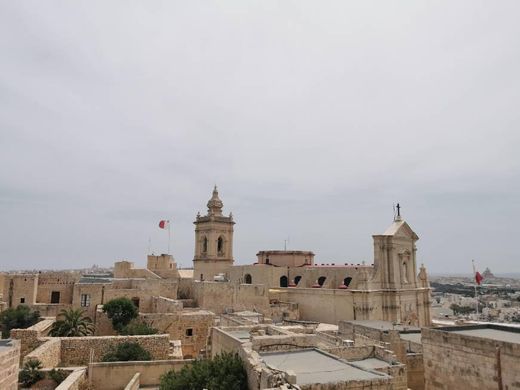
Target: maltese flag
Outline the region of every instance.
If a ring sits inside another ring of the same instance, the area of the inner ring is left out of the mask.
[[[162,229],[166,229],[169,228],[170,222],[169,220],[161,220],[159,223],[159,227]]]

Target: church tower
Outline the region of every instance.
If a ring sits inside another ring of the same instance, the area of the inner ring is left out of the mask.
[[[215,185],[211,199],[207,202],[208,212],[206,216],[197,215],[195,223],[195,243],[194,266],[194,279],[212,281],[214,276],[220,273],[226,273],[233,264],[233,225],[235,224],[231,212],[228,217],[222,214],[223,203],[220,199],[218,193],[217,188]]]

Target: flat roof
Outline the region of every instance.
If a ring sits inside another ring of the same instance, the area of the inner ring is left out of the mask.
[[[475,329],[460,329],[451,331],[448,329],[443,329],[451,332],[464,335],[484,338],[511,343],[520,344],[520,332],[509,331],[503,329],[485,328],[475,327]]]
[[[350,361],[357,366],[361,367],[361,368],[370,370],[389,367],[390,365],[389,363],[383,360],[376,358],[369,358],[365,359],[356,361]]]
[[[404,331],[411,330],[415,330],[420,331],[420,328],[412,325],[395,324],[389,321],[377,320],[353,320],[351,321],[346,321],[346,322],[371,328],[385,331],[390,330]]]
[[[400,337],[401,339],[409,341],[420,344],[422,343],[422,334],[420,333],[400,333]]]
[[[388,378],[386,374],[373,372],[362,369],[315,349],[269,353],[261,353],[260,355],[267,365],[282,371],[292,371],[296,376],[297,384],[302,385],[309,384],[343,382],[355,380],[370,380]]]
[[[240,340],[249,340],[250,338],[250,332],[248,331],[237,330],[235,331],[227,331],[225,332]]]

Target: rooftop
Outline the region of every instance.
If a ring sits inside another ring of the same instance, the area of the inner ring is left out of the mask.
[[[389,378],[388,375],[365,370],[348,363],[316,349],[270,353],[262,353],[261,356],[265,363],[274,368],[283,371],[292,371],[296,376],[297,384],[302,385],[308,384],[341,382],[359,380],[369,380]]]
[[[384,331],[392,330],[396,330],[401,332],[404,331],[415,331],[420,332],[420,328],[411,325],[395,324],[389,321],[375,320],[355,320],[351,321],[346,321],[346,322],[367,327],[369,328],[376,329]]]
[[[520,330],[519,328],[496,325],[478,325],[474,326],[461,326],[442,328],[438,329],[452,333],[454,333],[469,336],[490,339],[498,341],[511,343],[520,344]]]

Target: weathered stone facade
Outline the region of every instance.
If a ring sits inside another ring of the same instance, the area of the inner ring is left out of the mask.
[[[510,342],[484,337],[455,333],[459,330],[472,329],[467,327],[455,327],[440,329],[422,329],[422,339],[424,359],[425,389],[429,390],[438,389],[446,390],[455,389],[477,390],[482,389],[520,389],[520,329],[483,325],[480,329],[501,329],[505,332],[510,332]],[[471,328],[479,330],[479,326]]]
[[[5,390],[18,390],[18,374],[20,359],[20,342],[17,340],[0,340],[0,389]]]

